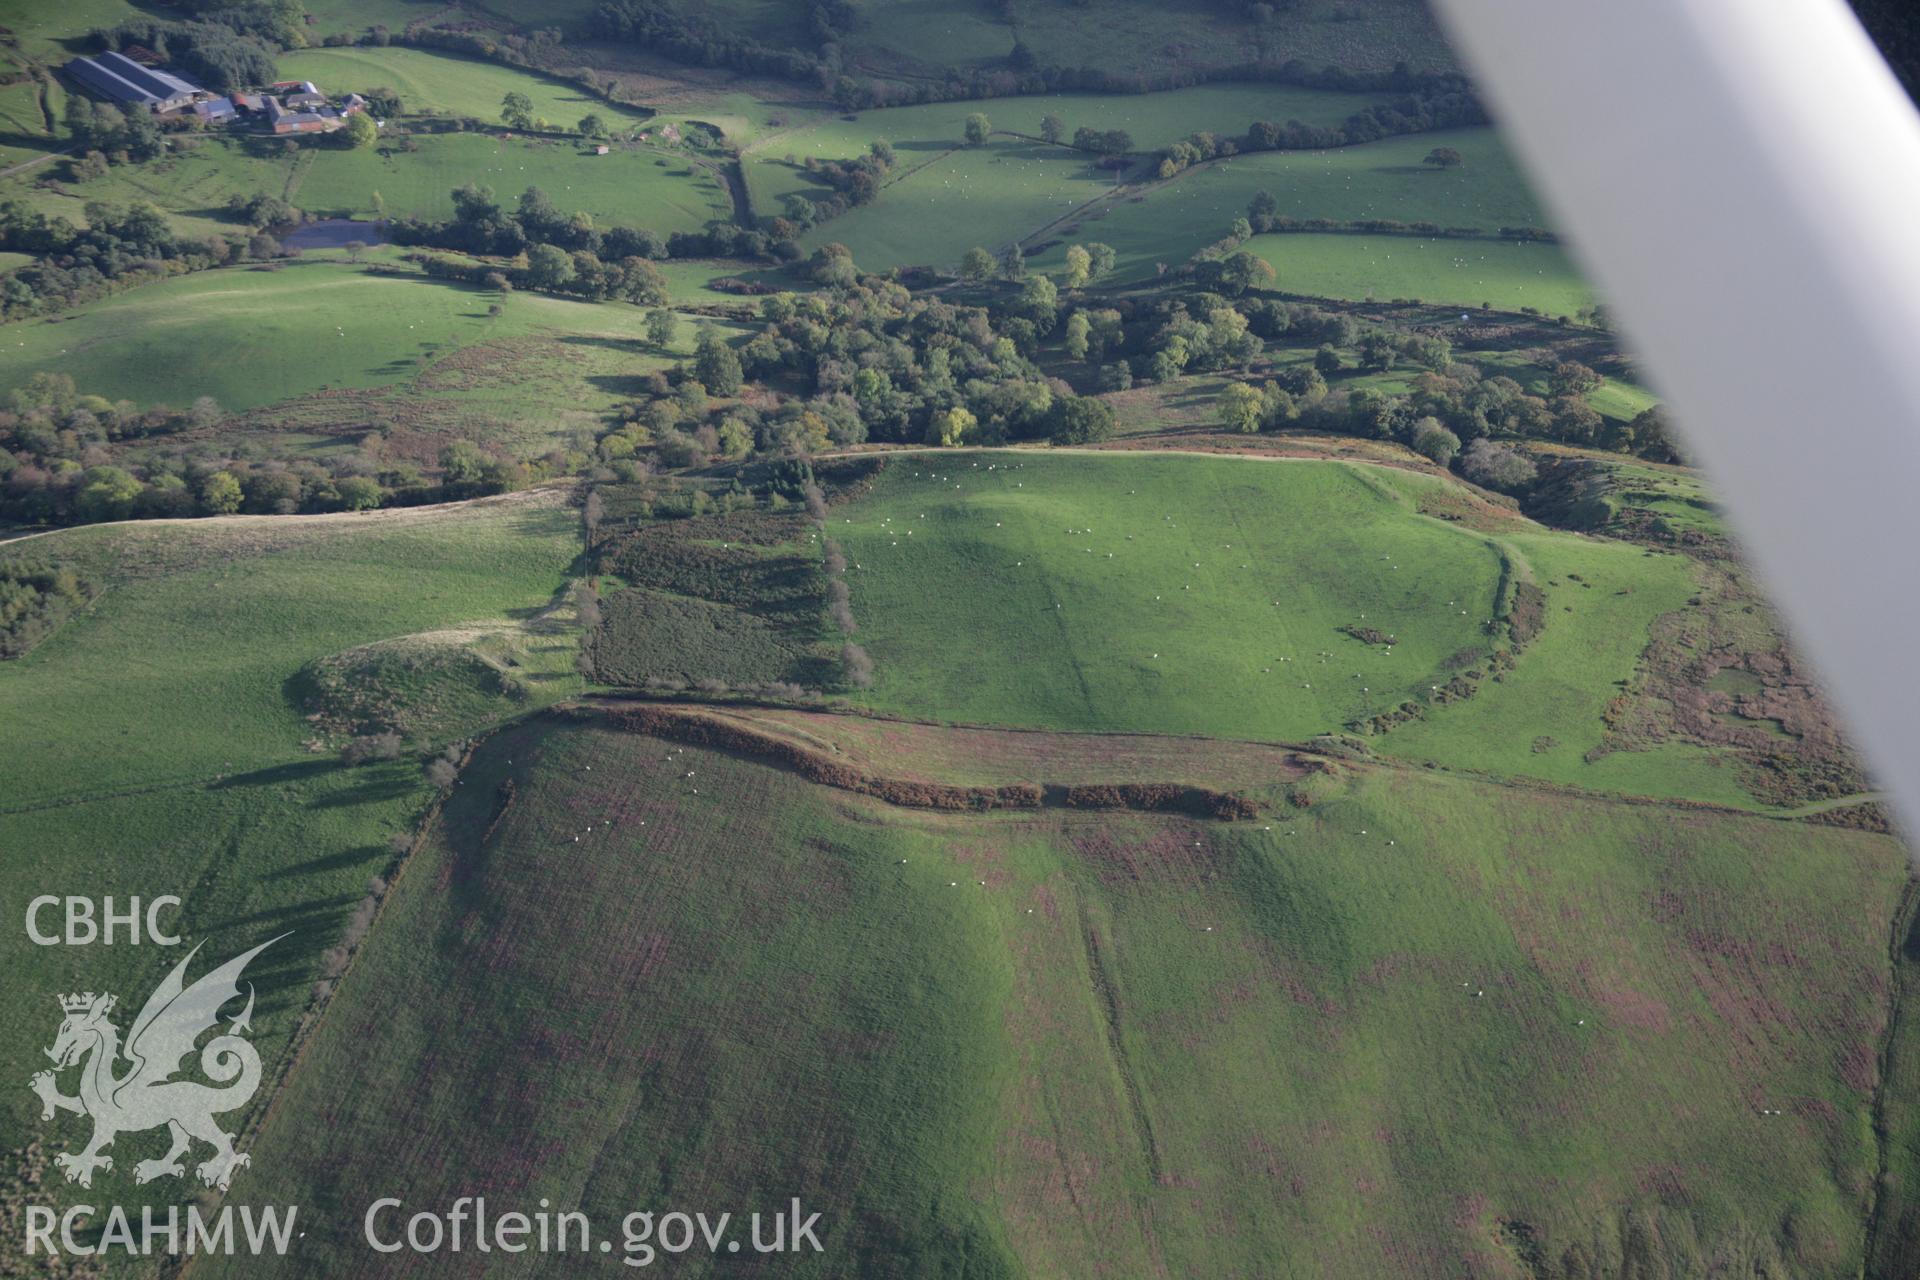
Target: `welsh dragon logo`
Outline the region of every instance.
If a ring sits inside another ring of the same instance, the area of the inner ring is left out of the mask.
[[[56,1068],[35,1073],[29,1085],[43,1102],[43,1121],[62,1111],[91,1116],[96,1127],[84,1151],[54,1157],[68,1180],[89,1187],[95,1169],[112,1170],[114,1160],[103,1152],[120,1134],[167,1126],[172,1144],[163,1157],[139,1161],[133,1168],[137,1182],[185,1174],[183,1158],[195,1139],[214,1148],[212,1156],[197,1166],[198,1177],[209,1186],[226,1189],[236,1169],[250,1162],[212,1118],[244,1106],[256,1091],[262,1074],[258,1052],[242,1035],[249,1030],[255,997],[248,983],[245,1009],[199,1050],[200,1072],[225,1088],[173,1078],[203,1033],[218,1026],[220,1009],[240,995],[239,979],[244,967],[276,938],[231,960],[187,986],[183,977],[198,947],[184,957],[148,999],[129,1029],[124,1047],[109,1016],[118,998],[90,992],[59,997],[65,1018],[48,1053]],[[61,1094],[55,1073],[80,1066],[77,1096]],[[122,1056],[131,1066],[115,1074]]]

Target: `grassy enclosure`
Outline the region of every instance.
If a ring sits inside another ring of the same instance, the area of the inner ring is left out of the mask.
[[[1408,759],[1607,789],[1752,805],[1730,760],[1679,742],[1590,760],[1613,688],[1633,674],[1655,618],[1684,606],[1697,587],[1688,561],[1620,543],[1599,543],[1514,520],[1490,533],[1427,516],[1459,500],[1453,484],[1391,468],[1339,462],[1120,455],[1068,457],[984,452],[896,459],[869,496],[835,513],[829,531],[847,548],[857,636],[878,664],[877,683],[860,700],[888,712],[946,720],[1094,731],[1183,732],[1238,739],[1302,741],[1384,713],[1411,699],[1429,709],[1377,739],[1377,749]],[[1438,690],[1513,642],[1505,614],[1516,581],[1542,591],[1544,623],[1509,671],[1459,701],[1443,700]],[[927,660],[966,635],[969,661]]]
[[[239,234],[248,229],[225,210],[228,197],[264,192],[282,197],[313,216],[446,218],[452,214],[451,190],[466,183],[487,186],[508,206],[529,186],[540,186],[563,211],[591,213],[597,225],[645,227],[663,234],[696,230],[732,214],[732,202],[723,181],[710,169],[681,155],[624,145],[601,157],[583,140],[503,138],[495,133],[420,134],[407,149],[390,141],[377,149],[353,151],[315,141],[299,145],[254,138],[212,136],[191,140],[156,163],[111,168],[103,178],[51,187],[38,184],[40,169],[0,183],[0,198],[20,199],[42,211],[84,226],[84,205],[92,200],[121,205],[142,200],[162,210],[182,235]]]
[[[880,669],[870,702],[888,710],[943,719],[1083,730],[1189,732],[1235,738],[1301,740],[1387,708],[1434,682],[1459,654],[1467,665],[1486,652],[1502,574],[1502,554],[1491,539],[1413,516],[1414,494],[1435,481],[1341,464],[1107,455],[1072,457],[987,452],[897,459],[868,497],[836,513],[829,527],[856,566],[848,575],[860,635]],[[966,664],[922,661],[963,634],[972,656]],[[1342,634],[1346,625],[1395,634],[1393,651]]]

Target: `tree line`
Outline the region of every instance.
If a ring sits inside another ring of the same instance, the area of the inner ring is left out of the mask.
[[[299,4],[255,3],[204,6],[192,21],[138,18],[92,32],[94,42],[102,48],[118,51],[133,45],[145,47],[215,92],[228,93],[255,85],[269,83],[277,77],[275,55],[281,49],[305,44]]]
[[[124,207],[91,200],[82,207],[88,226],[82,230],[61,216],[49,216],[18,201],[0,202],[0,249],[32,255],[35,259],[0,278],[0,322],[59,311],[138,285],[246,259],[266,260],[282,252],[278,242],[265,233],[187,239],[176,235],[158,210],[139,201]]]
[[[500,204],[490,186],[466,184],[451,191],[455,214],[447,220],[400,218],[388,223],[388,237],[396,244],[448,249],[483,257],[527,259],[516,271],[536,262],[549,264],[514,284],[591,297],[619,297],[650,301],[659,274],[651,262],[671,258],[798,256],[769,232],[720,222],[700,232],[677,231],[664,238],[649,229],[620,226],[599,229],[588,212],[563,213],[539,187],[528,187],[511,209]],[[575,261],[575,273],[568,277],[557,253]],[[592,281],[600,281],[605,288],[595,292]],[[602,265],[592,270],[588,258]]]
[[[509,490],[584,463],[579,456],[543,459],[532,464],[495,457],[462,439],[441,451],[439,478],[428,478],[409,465],[383,467],[354,450],[319,461],[238,457],[216,441],[177,451],[148,447],[135,462],[121,445],[147,444],[190,432],[206,434],[227,416],[210,397],[202,397],[186,410],[134,404],[80,392],[67,374],[41,371],[10,393],[0,413],[0,517],[23,524],[65,525],[115,520],[251,513],[267,515],[348,511],[449,500]]]

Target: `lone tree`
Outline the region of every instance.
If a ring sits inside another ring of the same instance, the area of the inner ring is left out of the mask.
[[[1439,169],[1447,169],[1460,166],[1464,163],[1464,158],[1456,149],[1449,147],[1438,147],[1431,150],[1424,158],[1423,163]]]
[[[1060,143],[1065,136],[1066,124],[1058,114],[1048,113],[1042,116],[1040,124],[1040,134],[1044,141],[1054,144]]]
[[[346,241],[343,247],[350,261],[356,263],[360,262],[367,247],[366,242],[356,239]]]
[[[648,314],[646,325],[649,340],[654,346],[663,350],[670,348],[678,332],[678,324],[676,314],[667,308],[658,308]]]
[[[379,140],[379,131],[374,121],[364,112],[355,112],[347,117],[341,136],[349,149],[362,149],[374,146]]]
[[[1003,253],[1000,262],[1001,277],[1009,281],[1018,282],[1025,279],[1027,269],[1023,249],[1017,241],[1010,244]]]
[[[1415,425],[1412,438],[1412,447],[1439,466],[1447,468],[1459,451],[1461,443],[1457,435],[1448,429],[1432,416],[1424,416]]]
[[[572,281],[576,275],[575,266],[569,254],[557,246],[549,244],[536,244],[528,251],[525,275],[528,286],[534,289],[556,289]]]
[[[501,116],[503,121],[512,128],[529,131],[533,126],[533,107],[530,99],[526,94],[511,90],[503,97]]]
[[[937,413],[930,418],[927,433],[927,442],[944,447],[957,447],[966,442],[977,426],[976,416],[963,406],[955,406],[943,412]]]
[[[993,274],[995,263],[991,254],[983,247],[975,246],[967,251],[960,262],[960,275],[967,280],[976,282],[988,280]]]
[[[990,119],[985,113],[975,112],[967,116],[964,127],[964,134],[967,145],[978,146],[986,142],[992,130]]]
[[[596,113],[589,113],[581,118],[578,127],[580,133],[585,137],[594,138],[603,137],[606,133],[606,126],[602,117]]]
[[[1220,392],[1215,405],[1216,416],[1221,425],[1231,431],[1250,434],[1258,431],[1262,423],[1264,403],[1261,393],[1245,383],[1230,382]]]
[[[1114,422],[1112,409],[1097,397],[1057,396],[1047,416],[1050,440],[1057,445],[1080,445],[1106,440],[1113,435]]]
[[[696,378],[715,395],[732,396],[739,392],[743,383],[743,371],[739,358],[711,324],[702,324],[698,335],[695,365]]]
[[[1066,270],[1065,283],[1070,288],[1078,288],[1087,284],[1092,276],[1092,258],[1087,249],[1079,245],[1071,245],[1066,252]]]

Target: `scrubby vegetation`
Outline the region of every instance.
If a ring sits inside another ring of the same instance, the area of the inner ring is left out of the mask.
[[[95,588],[68,566],[14,560],[0,563],[0,660],[20,657],[58,629],[76,610],[85,607]]]

